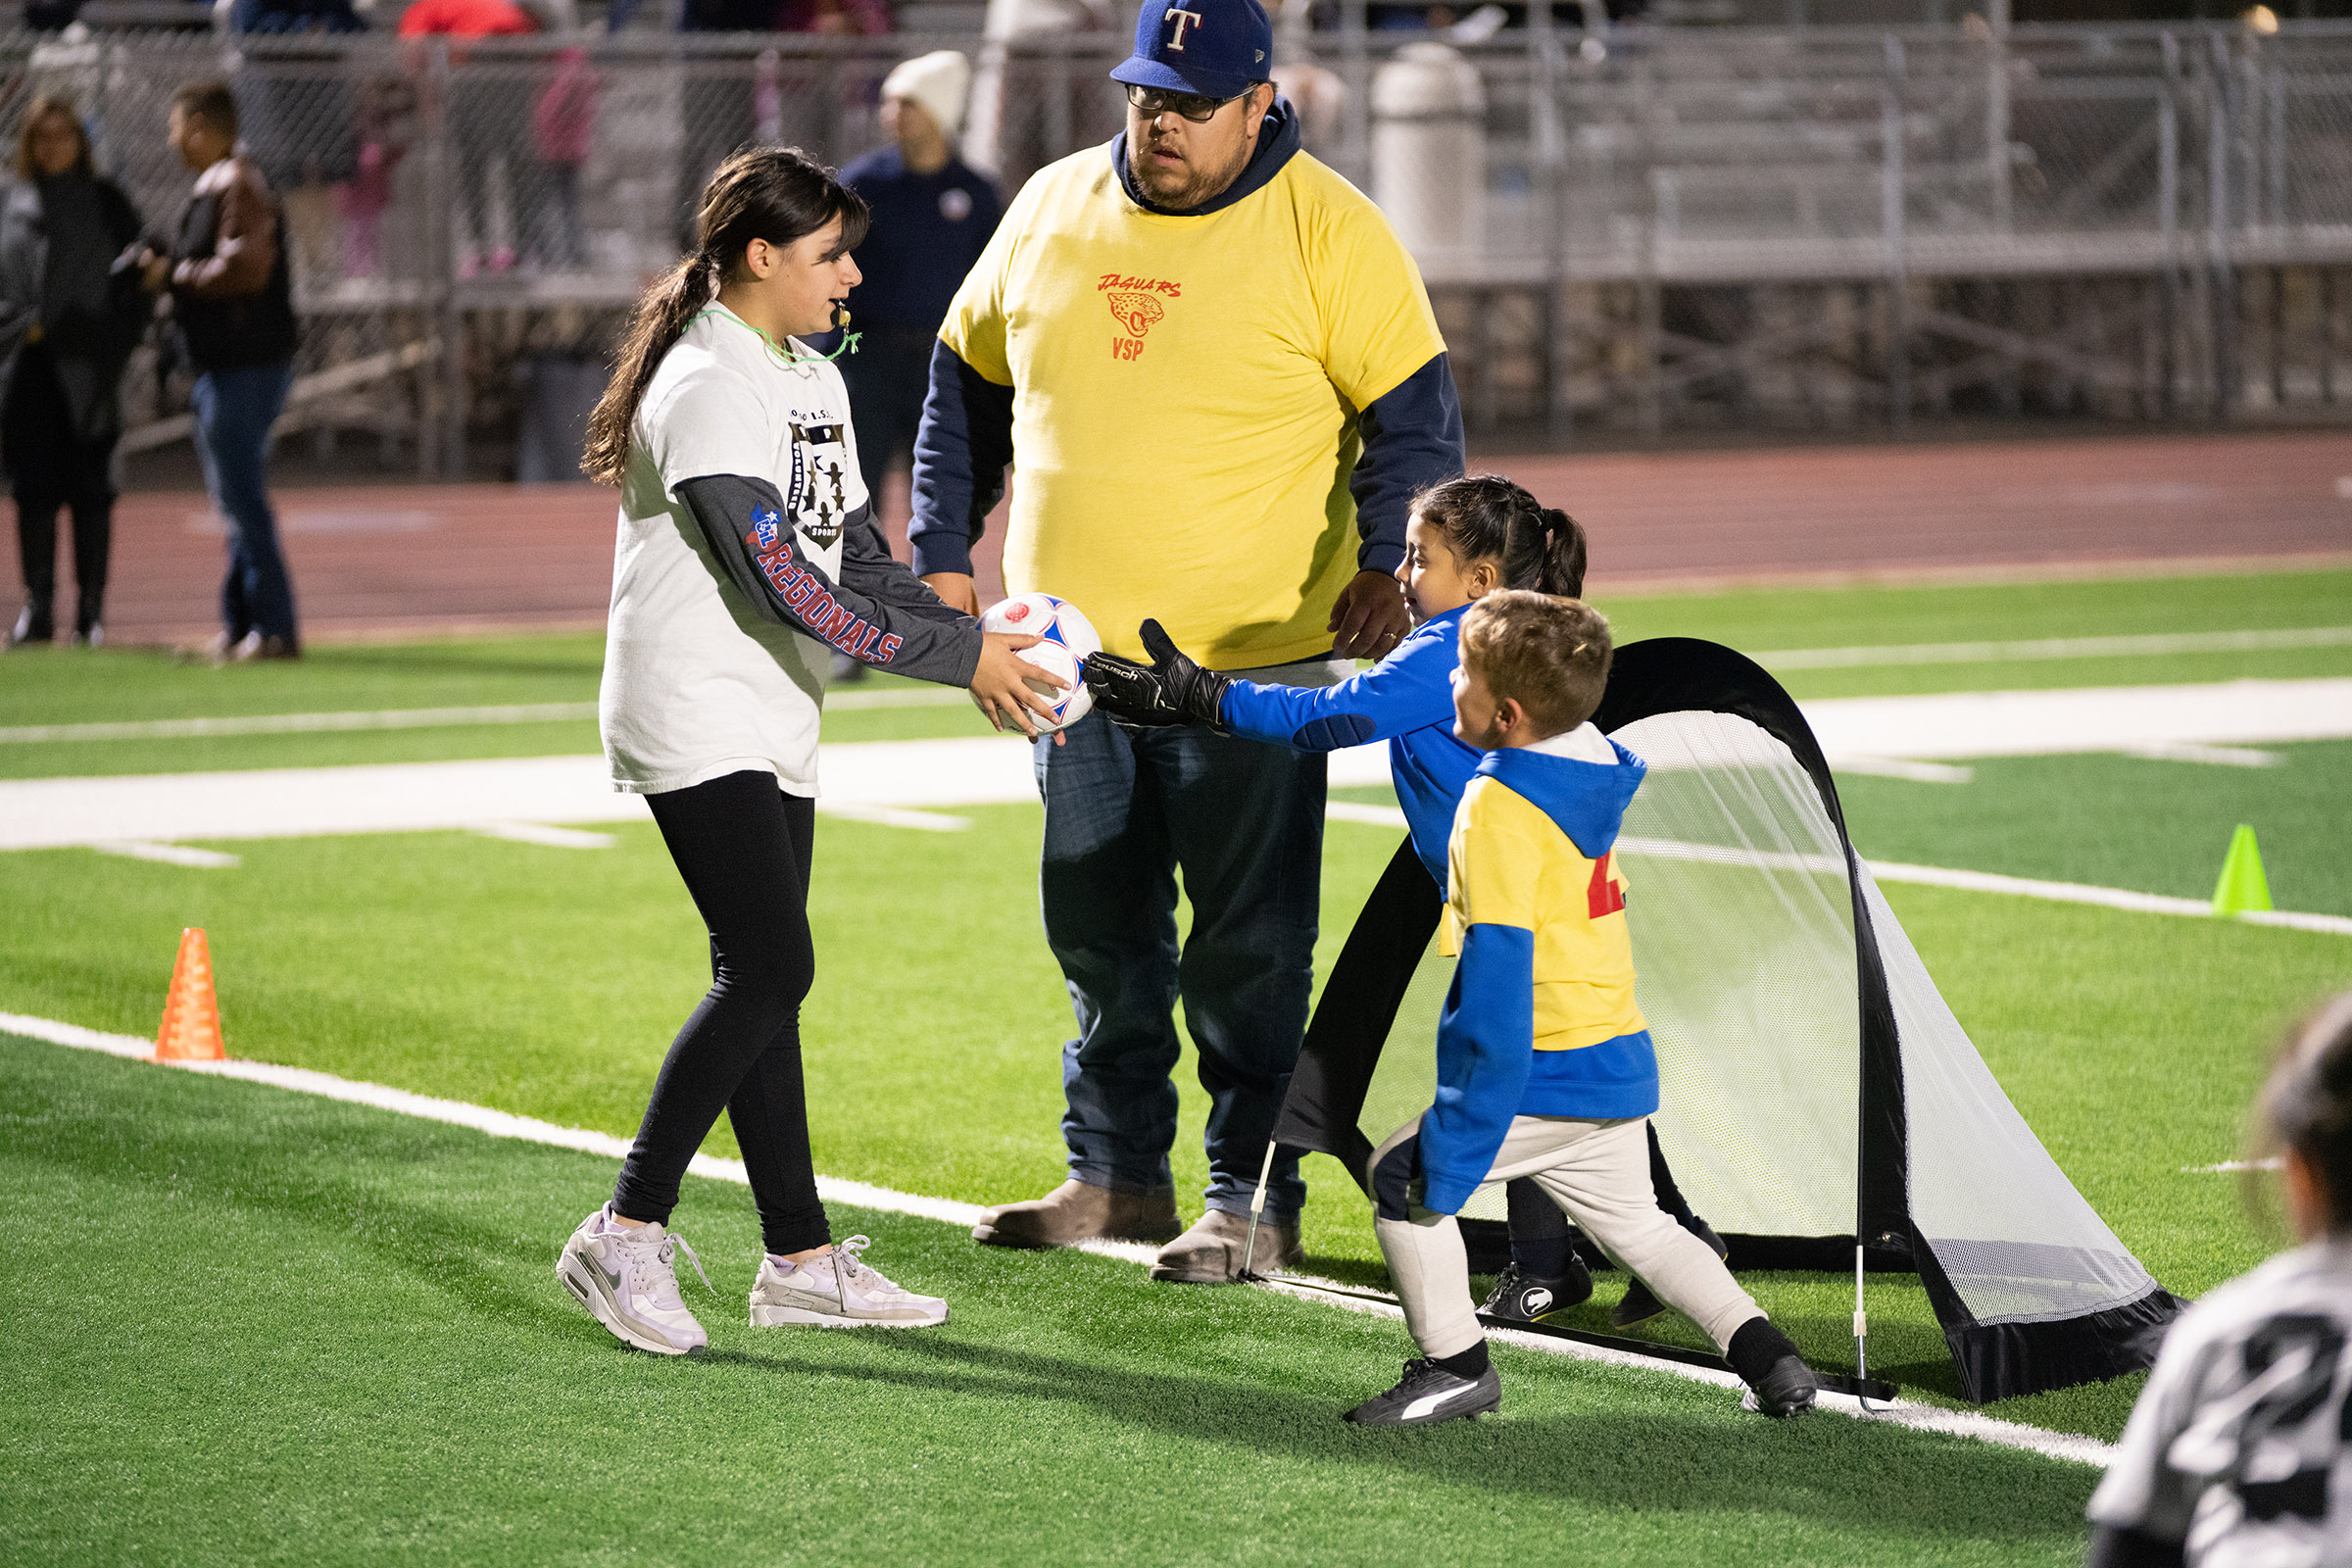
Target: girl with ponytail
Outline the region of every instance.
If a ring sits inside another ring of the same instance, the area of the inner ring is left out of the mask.
[[[2258,1135],[2248,1165],[2279,1170],[2292,1228],[2301,1245],[2203,1296],[2167,1329],[2160,1353],[2087,1511],[2094,1529],[2086,1560],[2095,1568],[2196,1564],[2340,1565],[2352,1537],[2352,994],[2346,992],[2288,1032],[2254,1109]]]
[[[1099,705],[1119,721],[1145,727],[1190,722],[1306,751],[1328,751],[1387,739],[1393,783],[1416,853],[1441,897],[1446,885],[1448,845],[1455,810],[1484,755],[1455,736],[1452,683],[1459,662],[1457,627],[1472,603],[1501,588],[1582,599],[1588,548],[1582,525],[1503,476],[1488,474],[1446,480],[1416,495],[1409,514],[1405,557],[1396,569],[1415,627],[1396,649],[1372,667],[1337,685],[1319,689],[1245,683],[1204,669],[1174,647],[1156,620],[1145,620],[1140,633],[1155,662],[1147,666],[1104,654],[1090,655],[1083,674]],[[1480,1310],[1523,1321],[1583,1302],[1593,1291],[1589,1267],[1576,1255],[1566,1219],[1531,1180],[1507,1184],[1513,1261]],[[1661,1207],[1723,1256],[1724,1243],[1682,1200],[1652,1128],[1649,1135],[1652,1184]],[[1612,1313],[1620,1327],[1642,1322],[1666,1309],[1637,1278]],[[1605,741],[1588,724],[1557,741],[1590,740],[1595,760],[1616,761]]]
[[[862,1260],[864,1237],[834,1243],[814,1185],[803,1084],[798,1011],[814,974],[807,906],[821,698],[834,652],[894,672],[966,688],[995,723],[1035,734],[1031,714],[1051,711],[1024,681],[1051,677],[1013,657],[1037,638],[983,633],[977,620],[944,605],[884,547],[861,477],[842,376],[799,339],[831,327],[859,273],[850,255],[868,223],[863,202],[798,149],[760,147],[737,152],[712,174],[700,203],[697,249],[647,289],[630,323],[613,376],[591,420],[584,469],[621,492],[600,725],[615,789],[643,795],[710,933],[713,985],[671,1045],[612,1200],[586,1218],[559,1253],[558,1278],[622,1343],[661,1354],[696,1353],[708,1339],[678,1292],[668,1221],[688,1163],[722,1109],[728,1111],[748,1171],[766,1249],[750,1300],[753,1325],[944,1322],[946,1302],[902,1290]]]

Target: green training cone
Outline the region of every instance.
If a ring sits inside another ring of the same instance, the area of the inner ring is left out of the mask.
[[[2212,908],[2215,915],[2230,916],[2249,911],[2268,911],[2274,908],[2253,828],[2242,823],[2235,828],[2213,898]]]

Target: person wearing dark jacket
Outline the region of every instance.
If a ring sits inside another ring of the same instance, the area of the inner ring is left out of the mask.
[[[229,526],[229,562],[221,596],[223,630],[210,651],[217,660],[297,658],[300,648],[292,587],[279,548],[266,482],[267,442],[290,387],[297,335],[280,210],[260,171],[238,153],[236,103],[224,83],[183,86],[174,96],[170,121],[171,145],[198,175],[169,257],[147,256],[150,286],[170,285],[176,330],[186,358],[197,373],[192,397],[198,447],[213,502]]]
[[[0,199],[0,448],[15,499],[26,600],[8,638],[11,645],[53,641],[57,517],[61,509],[71,509],[77,600],[73,638],[82,646],[103,641],[102,616],[111,535],[113,452],[121,431],[118,387],[147,313],[135,276],[117,265],[142,231],[140,214],[118,185],[93,173],[88,137],[72,106],[60,98],[37,98],[21,122],[15,182]]]
[[[910,457],[928,387],[932,351],[954,296],[995,232],[1003,208],[995,185],[962,162],[956,145],[971,73],[962,54],[939,51],[900,63],[883,83],[881,119],[895,142],[862,155],[842,171],[841,181],[867,201],[875,221],[858,256],[864,279],[849,299],[854,326],[862,336],[859,352],[841,361],[859,439],[862,472],[878,510],[884,477],[903,453]]]

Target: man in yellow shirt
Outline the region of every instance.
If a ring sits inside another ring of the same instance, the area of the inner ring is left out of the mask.
[[[1140,654],[1139,623],[1153,615],[1207,666],[1261,682],[1324,685],[1395,647],[1409,624],[1394,572],[1413,491],[1462,471],[1460,417],[1442,340],[1414,264],[1370,201],[1300,148],[1296,112],[1272,90],[1272,30],[1257,0],[1144,0],[1133,56],[1113,72],[1131,105],[1122,136],[1044,169],[1021,190],[942,325],[916,455],[911,541],[916,568],[950,605],[977,611],[968,555],[1013,463],[1020,469],[1004,555],[1007,591],[1054,593],[1086,612],[1114,653]],[[1047,935],[1069,984],[1079,1031],[1063,1052],[1070,1179],[1047,1199],[990,1209],[974,1237],[996,1245],[1050,1247],[1100,1236],[1166,1242],[1155,1278],[1221,1282],[1238,1272],[1250,1196],[1305,1025],[1317,914],[1325,760],[1190,728],[1129,733],[1096,713],[1037,754],[1047,813],[1041,886]],[[1168,1157],[1176,1129],[1179,999],[1209,1095],[1207,1214],[1180,1238]],[[1294,1256],[1303,1186],[1291,1158],[1274,1167],[1258,1258]],[[1191,937],[1179,948],[1174,917],[1178,869],[1193,906]]]

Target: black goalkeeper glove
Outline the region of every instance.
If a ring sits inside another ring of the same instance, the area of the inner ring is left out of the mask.
[[[1131,728],[1156,728],[1192,724],[1222,731],[1221,703],[1230,679],[1204,669],[1181,652],[1155,619],[1146,619],[1139,634],[1153,662],[1148,665],[1104,653],[1091,654],[1084,662],[1084,680],[1098,704],[1116,721]]]

